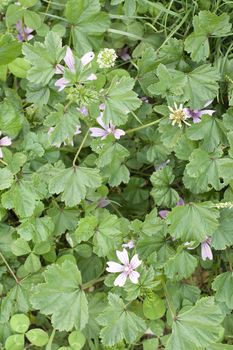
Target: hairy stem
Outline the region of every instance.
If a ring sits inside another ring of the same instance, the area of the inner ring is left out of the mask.
[[[88,136],[89,132],[89,130],[87,130],[87,131],[82,141],[82,142],[79,147],[75,155],[73,162],[73,167],[75,167],[75,164],[79,154],[82,149],[85,142]]]

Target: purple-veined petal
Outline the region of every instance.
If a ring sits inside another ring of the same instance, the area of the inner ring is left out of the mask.
[[[121,272],[124,271],[124,266],[120,264],[115,262],[109,261],[108,263],[107,261],[108,268],[107,266],[106,271],[110,272],[111,273]]]
[[[139,265],[140,266],[142,261],[140,259],[139,261],[138,254],[135,254],[132,258],[130,262],[130,267],[131,265],[132,269],[136,269]]]
[[[101,115],[99,117],[98,116],[96,120],[99,125],[102,126],[103,129],[107,130],[108,128],[108,126],[104,124],[103,120],[102,119],[102,112]]]
[[[105,104],[103,103],[102,102],[99,106],[100,111],[104,111],[105,109]]]
[[[71,47],[67,47],[66,56],[65,54],[64,60],[70,71],[75,72],[75,60],[71,49],[69,48]]]
[[[59,64],[57,64],[55,68],[55,74],[63,74],[64,72],[65,67],[63,65]]]
[[[138,282],[138,278],[139,280],[140,274],[136,271],[131,271],[129,275],[129,279],[130,279],[132,283],[137,284]]]
[[[201,122],[201,118],[197,116],[193,116],[193,121],[195,124]]]
[[[99,208],[103,208],[110,204],[110,201],[109,200],[105,198],[101,198],[99,201],[98,206]]]
[[[203,260],[210,259],[208,260],[213,260],[213,256],[211,248],[209,244],[205,241],[206,242],[202,242],[201,245],[201,255]]]
[[[106,138],[107,134],[108,135],[107,131],[97,127],[94,127],[89,129],[91,133],[91,136],[94,137],[99,137]]]
[[[79,125],[77,125],[74,135],[77,135],[81,133],[81,126]]]
[[[113,133],[113,134],[116,139],[120,139],[120,137],[125,135],[125,131],[121,129],[115,129]]]
[[[128,265],[129,264],[129,260],[128,253],[126,249],[125,250],[124,248],[122,252],[117,250],[116,249],[116,254],[118,258],[124,265]]]
[[[3,155],[1,147],[0,148],[0,158],[3,158]]]
[[[82,56],[81,61],[82,65],[84,66],[88,64],[93,60],[95,56],[94,52],[90,51],[91,52],[88,52]]]
[[[215,111],[216,110],[203,110],[199,112],[201,117],[202,115],[206,114],[212,116]]]
[[[97,80],[97,76],[93,73],[91,75],[87,77],[87,80],[90,81]]]
[[[125,283],[127,278],[127,273],[124,272],[122,273],[116,278],[114,282],[114,286],[118,286],[120,287],[124,286]]]
[[[160,211],[159,212],[159,216],[164,219],[166,218],[169,212],[169,210],[162,210]]]
[[[184,200],[180,197],[178,202],[176,204],[177,206],[181,206],[185,205],[185,204]]]
[[[33,40],[34,35],[31,34],[27,36],[27,39],[29,42],[32,38]]]
[[[122,244],[123,249],[124,248],[128,248],[130,249],[134,248],[134,242],[131,240],[127,243]]]
[[[1,139],[0,140],[0,146],[8,146],[12,144],[12,142],[10,138],[6,136]]]
[[[63,77],[59,79],[55,82],[55,86],[58,87],[59,87],[58,91],[62,91],[69,83],[69,79],[68,81],[67,79]]]
[[[79,108],[76,109],[79,110],[80,113],[84,116],[88,116],[88,110],[86,106],[82,106]]]

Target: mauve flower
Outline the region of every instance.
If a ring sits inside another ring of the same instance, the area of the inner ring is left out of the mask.
[[[131,57],[128,53],[128,51],[129,47],[127,45],[126,47],[119,49],[118,52],[119,57],[124,61],[128,61],[132,58]]]
[[[194,123],[199,123],[201,120],[202,115],[206,114],[212,116],[212,115],[215,111],[216,110],[200,109],[202,110],[195,109],[193,110],[188,108],[184,108],[186,114],[191,118],[192,118]],[[208,106],[212,103],[212,100],[208,101],[207,101],[203,108],[207,107]]]
[[[122,244],[123,249],[124,248],[133,249],[134,248],[134,244],[133,240],[131,240],[127,243]]]
[[[3,158],[3,155],[1,147],[4,146],[10,146],[12,143],[11,139],[8,137],[6,136],[0,139],[0,158]],[[1,131],[0,134],[1,136]]]
[[[168,210],[160,210],[159,212],[159,216],[164,219],[165,219],[170,211]],[[184,200],[180,197],[177,203],[176,202],[176,206],[181,206],[185,205],[185,204]]]
[[[204,261],[208,259],[211,260],[213,260],[213,254],[211,248],[211,238],[207,236],[205,240],[201,244],[201,254],[202,258]]]
[[[86,117],[87,115],[88,117],[88,110],[86,106],[80,106],[82,107],[76,109],[82,114],[82,115]]]
[[[105,109],[105,104],[103,103],[102,102],[99,106],[99,110],[102,111],[106,110]]]
[[[94,127],[90,128],[91,136],[96,137],[101,137],[102,140],[106,138],[108,135],[112,134],[116,139],[120,139],[121,136],[125,135],[125,134],[124,130],[120,129],[116,129],[116,128],[111,122],[107,125],[104,124],[102,120],[102,113],[97,119],[98,124],[101,126],[102,126],[102,128]]]
[[[87,77],[87,80],[90,81],[97,80],[97,76],[93,73],[91,74],[89,74],[91,75]]]
[[[92,52],[89,52],[83,55],[81,59],[81,62],[83,66],[84,66],[88,64],[93,60],[95,56],[94,52],[90,51]]]
[[[103,208],[107,206],[108,204],[109,206],[110,201],[109,200],[105,198],[101,198],[99,201],[98,206],[99,208]]]
[[[18,41],[22,41],[20,42],[26,41],[30,41],[34,36],[31,34],[33,31],[34,30],[26,26],[23,26],[22,21],[23,20],[19,20],[16,24],[16,29],[18,33],[17,36]]]
[[[116,254],[118,258],[122,263],[123,265],[120,264],[112,261],[107,262],[108,268],[107,266],[106,270],[111,273],[121,272],[121,274],[115,279],[114,284],[116,286],[122,287],[125,283],[128,276],[132,283],[137,284],[139,279],[140,275],[137,271],[133,271],[139,266],[140,266],[141,262],[139,259],[137,254],[133,256],[131,260],[129,261],[128,251],[124,248],[122,252],[117,250]]]

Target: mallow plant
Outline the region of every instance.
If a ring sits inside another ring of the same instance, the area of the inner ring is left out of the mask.
[[[0,347],[4,350],[42,349],[47,350],[124,350],[233,350],[233,340],[233,85],[232,2],[223,0],[170,0],[18,0],[5,0],[0,3],[0,274]]]

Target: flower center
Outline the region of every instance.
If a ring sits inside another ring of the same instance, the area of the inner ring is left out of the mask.
[[[185,120],[187,117],[183,110],[178,110],[174,111],[170,116],[170,119],[174,120],[177,123],[179,123]]]
[[[125,266],[124,270],[128,275],[132,270],[131,266],[127,265],[128,266]]]

